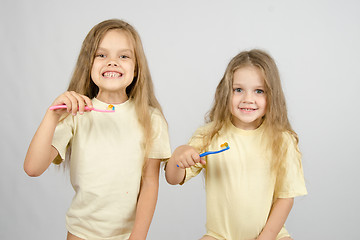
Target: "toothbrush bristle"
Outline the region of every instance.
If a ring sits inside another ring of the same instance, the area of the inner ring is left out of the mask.
[[[227,148],[228,147],[228,143],[226,142],[222,144],[219,146],[222,148]]]
[[[115,108],[111,103],[109,106],[108,104],[107,110],[112,111],[116,110],[115,109]]]

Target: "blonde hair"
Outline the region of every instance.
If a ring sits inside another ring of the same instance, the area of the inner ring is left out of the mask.
[[[253,49],[253,50],[241,52],[232,59],[228,65],[224,75],[217,87],[214,100],[213,105],[206,117],[206,122],[210,122],[214,125],[210,132],[205,135],[204,149],[209,145],[211,140],[216,136],[221,128],[226,125],[228,121],[232,119],[232,115],[230,109],[230,105],[233,92],[233,80],[234,72],[242,67],[251,66],[258,68],[264,78],[265,86],[265,90],[267,98],[267,107],[265,116],[263,118],[263,122],[265,130],[265,139],[267,139],[267,145],[272,154],[272,170],[278,169],[279,165],[282,161],[286,152],[286,147],[283,147],[284,139],[283,133],[288,132],[298,141],[297,135],[292,128],[288,119],[285,97],[282,88],[279,73],[275,62],[269,54],[261,50]]]
[[[131,25],[124,21],[117,19],[111,19],[102,22],[94,26],[87,35],[83,42],[78,58],[72,78],[68,87],[68,91],[74,91],[92,98],[96,97],[99,90],[91,78],[91,71],[93,64],[95,55],[101,40],[106,33],[110,30],[122,30],[128,35],[134,48],[135,56],[135,71],[134,78],[131,84],[127,87],[126,92],[129,98],[134,100],[136,110],[139,122],[142,127],[144,132],[145,154],[146,159],[152,142],[151,133],[152,135],[151,119],[151,115],[149,111],[150,108],[158,109],[163,116],[162,110],[160,105],[154,94],[153,84],[148,65],[140,37],[136,30]]]

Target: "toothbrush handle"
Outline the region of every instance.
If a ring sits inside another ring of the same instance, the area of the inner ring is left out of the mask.
[[[207,156],[207,155],[220,153],[229,149],[229,147],[226,147],[226,148],[216,151],[208,151],[203,153],[198,156],[202,157]]]
[[[215,154],[210,152],[209,152],[205,152],[201,154],[198,156],[203,157],[211,154]]]
[[[53,106],[52,106],[48,109],[52,110],[61,109],[65,109],[68,107],[65,105],[55,105]],[[86,106],[85,105],[85,110],[91,110],[89,111],[94,110],[94,108],[90,108]]]
[[[87,111],[91,111],[104,112],[116,112],[113,110],[104,110],[92,108],[85,106],[85,108],[83,108]],[[65,109],[68,107],[65,105],[54,105],[56,106],[52,106],[48,109],[52,110],[61,109]]]

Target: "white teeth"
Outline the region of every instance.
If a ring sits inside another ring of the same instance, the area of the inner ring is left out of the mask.
[[[123,75],[117,72],[106,72],[102,75],[105,77],[109,77],[112,78],[115,77],[119,77]]]
[[[242,108],[242,110],[249,111],[253,111],[255,109],[246,108]]]

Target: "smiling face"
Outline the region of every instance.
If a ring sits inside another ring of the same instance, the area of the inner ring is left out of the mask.
[[[91,72],[91,77],[93,81],[99,88],[97,98],[102,101],[116,103],[120,103],[127,100],[126,88],[130,85],[134,78],[135,62],[135,54],[133,45],[128,35],[125,31],[117,29],[109,30],[104,36],[100,42],[96,52]]]
[[[238,128],[246,130],[252,130],[258,128],[261,124],[263,120],[262,119],[266,112],[266,106],[267,102],[266,98],[264,78],[261,72],[257,67],[251,66],[246,66],[238,69],[234,72],[233,81],[233,91],[231,103],[231,107],[232,121],[234,125]]]

